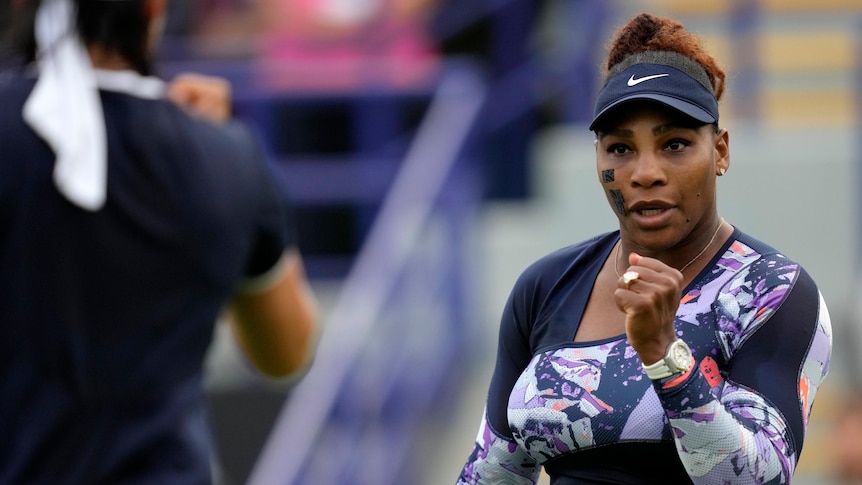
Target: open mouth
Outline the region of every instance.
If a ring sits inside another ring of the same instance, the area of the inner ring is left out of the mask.
[[[661,214],[666,209],[656,208],[650,208],[648,209],[641,209],[634,211],[636,212],[643,216],[653,216]]]

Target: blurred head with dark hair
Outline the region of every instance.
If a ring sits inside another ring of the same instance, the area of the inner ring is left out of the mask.
[[[153,73],[153,52],[160,35],[167,0],[73,0],[78,13],[75,25],[80,37],[89,50],[96,67],[101,63],[107,63],[112,67],[126,67],[147,76]],[[7,44],[25,63],[34,61],[37,55],[34,37],[34,24],[35,14],[41,2],[54,0],[0,0],[0,18],[8,20],[0,24]]]
[[[0,68],[4,65],[20,64],[33,59],[35,55],[35,38],[33,34],[33,26],[37,0],[0,0]]]

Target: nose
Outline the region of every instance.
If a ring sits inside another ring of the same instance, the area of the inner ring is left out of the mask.
[[[654,153],[640,153],[634,164],[634,169],[631,178],[631,184],[636,187],[650,188],[650,187],[663,185],[667,182],[666,173],[660,159]]]

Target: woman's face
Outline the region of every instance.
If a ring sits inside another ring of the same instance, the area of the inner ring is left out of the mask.
[[[714,126],[693,124],[692,120],[667,107],[652,102],[637,102],[624,108],[599,131],[596,144],[598,175],[612,209],[619,219],[621,233],[630,243],[631,249],[641,251],[644,255],[657,254],[698,237],[695,228],[712,228],[717,217],[715,190],[717,172],[722,168],[726,170],[729,164],[728,137],[726,130],[716,133]]]

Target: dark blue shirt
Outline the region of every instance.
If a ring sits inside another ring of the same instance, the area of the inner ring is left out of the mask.
[[[209,483],[209,435],[203,407],[202,364],[220,308],[242,281],[265,273],[276,264],[286,246],[293,244],[286,222],[285,208],[251,133],[236,124],[217,126],[194,119],[163,99],[145,99],[125,92],[101,91],[108,138],[107,204],[99,211],[88,212],[71,203],[58,192],[52,179],[54,153],[22,120],[22,108],[35,80],[16,78],[0,84],[0,376],[0,483]]]

